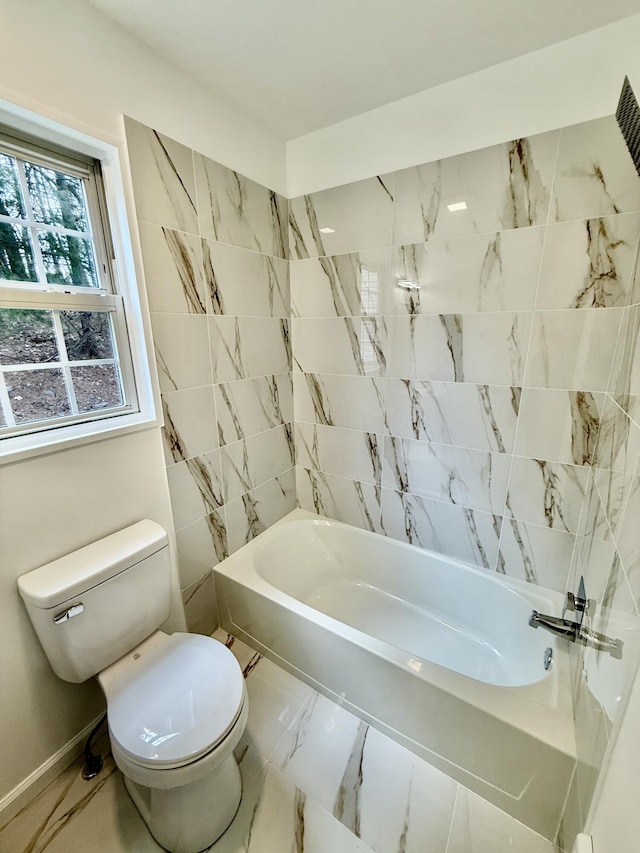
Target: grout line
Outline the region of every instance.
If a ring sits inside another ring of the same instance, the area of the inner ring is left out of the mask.
[[[454,822],[460,794],[461,787],[460,783],[456,783],[456,788],[454,800],[445,847],[444,853],[449,853],[449,847],[453,831]]]

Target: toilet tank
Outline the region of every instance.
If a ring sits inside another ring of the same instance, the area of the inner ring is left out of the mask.
[[[157,629],[169,617],[170,599],[170,564],[167,533],[160,525],[150,520],[143,520],[19,577],[18,587],[41,644],[56,674],[67,682],[81,682],[96,674],[125,654]]]

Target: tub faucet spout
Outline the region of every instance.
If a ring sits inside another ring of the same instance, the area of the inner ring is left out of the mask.
[[[529,619],[529,625],[534,628],[542,627],[554,634],[576,641],[580,627],[580,623],[558,617],[542,614],[534,609]]]
[[[529,625],[534,628],[541,627],[558,636],[564,637],[573,642],[592,647],[600,651],[611,654],[614,659],[622,659],[623,642],[618,639],[614,639],[593,630],[581,622],[576,622],[566,619],[543,614],[533,610],[529,620]]]

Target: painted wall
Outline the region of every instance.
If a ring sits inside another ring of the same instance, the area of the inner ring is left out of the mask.
[[[636,92],[640,91],[640,18],[640,13],[615,23],[378,108],[287,143],[287,175],[289,195],[293,197],[465,152],[609,115],[614,113],[625,74],[629,75]]]
[[[163,436],[168,479],[177,537],[180,575],[189,630],[210,634],[217,626],[212,567],[296,506],[292,430],[293,412],[289,323],[289,277],[286,199],[135,121],[126,119],[127,137],[164,413]]]
[[[115,142],[123,141],[122,114],[129,115],[234,168],[282,192],[286,190],[284,146],[261,127],[240,113],[230,104],[172,66],[83,0],[0,0],[0,52],[3,58],[0,96],[91,134]]]
[[[96,685],[72,686],[59,681],[50,670],[19,600],[15,581],[18,575],[145,516],[156,519],[174,534],[162,439],[158,428],[3,467],[0,471],[0,568],[1,672],[0,711],[0,800],[79,733],[98,713],[103,703]],[[190,78],[186,78],[81,0],[0,0],[0,46],[3,62],[0,97],[123,147],[125,141],[123,112],[149,123],[275,187],[284,188],[284,146]],[[174,628],[183,625],[181,614],[175,614]],[[186,549],[183,535],[181,553]]]
[[[17,576],[148,516],[172,531],[172,520],[162,459],[160,431],[155,428],[8,465],[0,468],[0,669],[2,685],[0,692],[0,800],[83,729],[105,705],[96,682],[73,686],[56,678],[46,659],[17,592]],[[174,627],[181,627],[180,614],[176,614]]]

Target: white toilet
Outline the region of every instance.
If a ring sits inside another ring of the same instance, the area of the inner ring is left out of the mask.
[[[248,703],[243,674],[233,654],[224,645],[208,637],[183,633],[169,635],[157,630],[170,614],[170,567],[167,532],[155,522],[144,520],[20,577],[17,584],[41,644],[55,672],[66,681],[81,682],[96,674],[106,696],[109,729],[114,760],[123,773],[129,794],[157,842],[172,853],[197,853],[212,844],[229,827],[241,798],[241,776],[233,753],[247,721]]]

